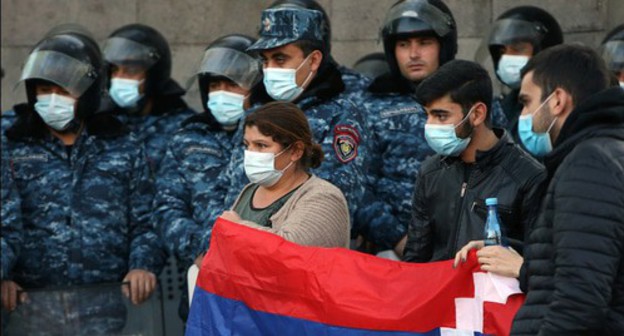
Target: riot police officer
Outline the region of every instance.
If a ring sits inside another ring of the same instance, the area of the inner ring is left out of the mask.
[[[364,101],[369,125],[377,140],[375,153],[379,155],[371,174],[376,197],[375,202],[360,210],[361,223],[368,223],[360,232],[365,240],[374,245],[366,249],[370,252],[393,249],[399,256],[402,252],[410,217],[410,202],[413,189],[414,179],[422,161],[428,156],[434,154],[423,137],[426,115],[423,107],[414,101],[412,94],[417,84],[434,72],[442,65],[454,59],[457,49],[457,31],[455,21],[449,8],[441,0],[402,0],[395,3],[388,11],[382,25],[380,33],[389,70],[375,78],[367,90],[367,95]]]
[[[19,290],[55,286],[72,286],[97,283],[127,281],[131,286],[124,291],[135,304],[149,297],[156,285],[156,277],[162,265],[162,250],[154,229],[148,219],[152,198],[153,188],[142,148],[131,136],[127,135],[122,124],[109,113],[96,113],[99,105],[103,81],[101,53],[97,44],[87,36],[75,33],[63,33],[46,37],[35,46],[28,57],[21,78],[25,83],[28,102],[14,106],[18,119],[6,132],[11,172],[20,198],[23,227],[20,255],[11,273],[12,279],[2,281],[3,294]],[[80,314],[68,316],[86,323],[81,332],[114,332],[123,328],[124,318],[121,302],[99,297],[92,300],[82,298],[77,305]],[[44,312],[54,315],[63,311],[49,309]],[[103,318],[101,311],[111,311],[111,316]],[[103,323],[88,323],[92,318]]]
[[[505,115],[507,127],[517,141],[517,122],[522,106],[518,101],[520,82],[520,71],[532,56],[547,48],[563,43],[563,35],[557,20],[548,12],[540,8],[532,6],[519,6],[502,13],[495,21],[487,39],[487,46],[499,81],[507,88],[506,92],[495,98],[493,103],[494,115]]]
[[[171,54],[167,40],[154,28],[140,24],[131,24],[119,28],[110,35],[102,47],[109,77],[108,88],[110,99],[105,100],[102,110],[114,110],[140,141],[144,143],[150,166],[155,174],[165,152],[167,143],[173,133],[180,127],[180,123],[194,113],[181,98],[186,91],[171,78]]]
[[[613,29],[607,34],[602,42],[600,49],[601,49],[601,54],[607,65],[619,82],[620,87],[624,88],[624,24],[621,24]]]
[[[157,192],[154,203],[154,220],[169,252],[176,257],[179,266],[186,269],[195,262],[199,263],[207,245],[208,237],[215,219],[224,208],[224,198],[226,190],[219,190],[218,177],[229,161],[233,148],[240,146],[240,140],[234,136],[239,123],[246,110],[252,106],[270,99],[265,93],[261,82],[262,72],[260,61],[245,51],[256,41],[252,37],[238,34],[230,34],[217,39],[206,48],[196,75],[204,111],[182,122],[182,128],[173,135],[156,178],[156,186]],[[183,292],[179,310],[180,316],[185,320],[188,313],[188,296]]]

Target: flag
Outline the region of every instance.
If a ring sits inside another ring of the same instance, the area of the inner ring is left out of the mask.
[[[276,235],[240,225],[219,218],[213,229],[210,248],[202,263],[193,297],[186,333],[191,336],[224,335],[383,335],[455,335],[508,334],[513,317],[524,300],[515,279],[501,277],[480,271],[474,252],[456,269],[452,267],[452,260],[422,264],[393,261],[342,248],[324,248],[303,246],[287,241]]]

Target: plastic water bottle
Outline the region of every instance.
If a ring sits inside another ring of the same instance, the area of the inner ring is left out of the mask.
[[[498,203],[497,198],[487,198],[485,202],[488,210],[488,213],[485,225],[484,234],[484,242],[485,246],[498,245],[505,245],[503,240],[503,236],[501,231],[500,218],[498,214],[497,207]]]

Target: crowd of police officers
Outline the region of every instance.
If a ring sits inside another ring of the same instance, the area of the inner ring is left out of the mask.
[[[172,59],[168,42],[155,28],[133,23],[116,29],[100,47],[88,30],[76,25],[62,25],[51,30],[34,46],[25,61],[20,80],[26,91],[27,101],[2,113],[2,304],[5,315],[21,303],[20,290],[124,281],[129,283],[128,297],[138,305],[152,294],[168,254],[185,268],[199,262],[209,247],[212,226],[217,216],[230,207],[247,180],[243,167],[243,121],[246,115],[262,104],[273,101],[295,102],[307,115],[315,140],[324,148],[324,162],[312,173],[338,186],[348,200],[352,229],[352,248],[367,253],[383,253],[401,259],[408,239],[413,213],[414,186],[422,163],[430,156],[457,157],[466,146],[475,127],[452,126],[450,133],[426,130],[433,117],[426,104],[413,98],[418,85],[455,58],[458,49],[456,21],[442,0],[401,0],[390,7],[380,28],[384,52],[363,57],[353,70],[337,63],[331,55],[331,25],[326,12],[315,0],[277,0],[261,13],[258,38],[237,34],[221,36],[207,45],[193,80],[199,87],[203,110],[195,113],[182,99],[186,90],[171,78]],[[490,57],[504,93],[493,96],[487,124],[500,137],[534,156],[536,168],[549,150],[541,150],[517,132],[522,119],[521,69],[536,55],[564,42],[560,26],[551,14],[534,6],[520,6],[506,11],[496,19],[480,50]],[[599,51],[613,75],[613,84],[624,87],[624,24],[607,34]],[[480,237],[476,234],[458,233],[451,252]],[[92,332],[112,332],[120,325],[95,323]],[[478,215],[464,224],[482,230],[483,223]],[[520,245],[528,233],[521,230],[517,236]],[[446,255],[418,260],[433,261],[453,256]],[[464,124],[473,112],[465,109]],[[544,168],[537,169],[535,174],[545,177]],[[438,124],[449,124],[436,114]],[[445,202],[432,196],[427,202]],[[475,168],[467,162],[467,175]]]

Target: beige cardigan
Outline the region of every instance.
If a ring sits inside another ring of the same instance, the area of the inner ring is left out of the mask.
[[[241,224],[258,229],[274,233],[289,241],[303,245],[326,247],[349,247],[350,226],[347,202],[342,192],[334,185],[313,175],[299,187],[279,210],[270,218],[272,222],[272,228],[265,227],[250,221],[241,221]],[[253,184],[248,184],[239,195],[232,209],[239,203],[241,195]]]

